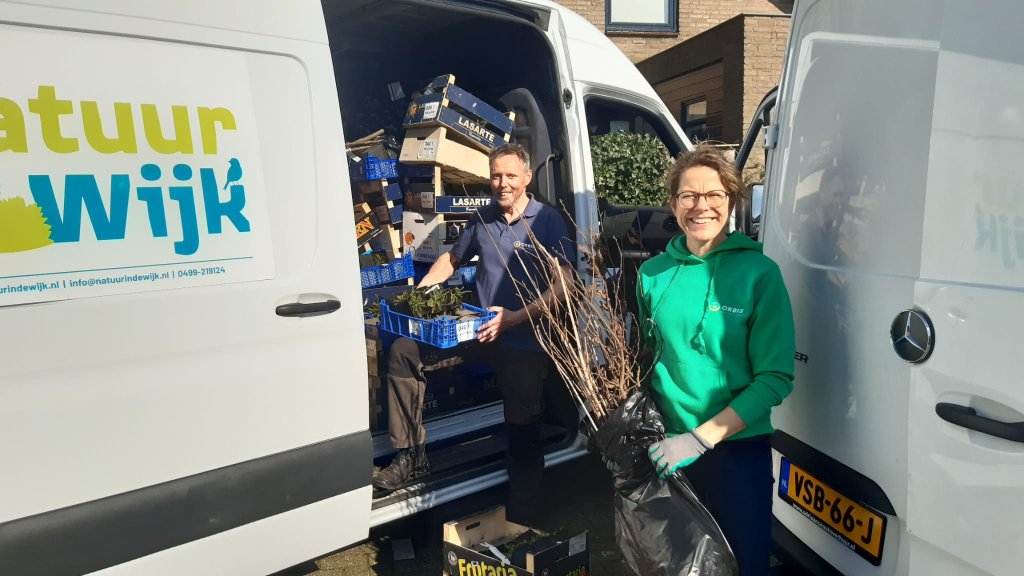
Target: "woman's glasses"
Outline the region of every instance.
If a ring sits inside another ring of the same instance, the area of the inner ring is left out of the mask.
[[[677,203],[681,208],[688,209],[694,208],[698,203],[700,198],[704,198],[709,208],[718,208],[724,205],[728,199],[728,195],[723,191],[713,191],[705,193],[696,193],[692,192],[672,193],[671,200]]]

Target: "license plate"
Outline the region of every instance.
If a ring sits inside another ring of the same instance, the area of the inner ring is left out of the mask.
[[[848,498],[783,457],[781,464],[779,491],[780,498],[790,504],[819,527],[849,548],[876,566],[880,564],[887,518]]]

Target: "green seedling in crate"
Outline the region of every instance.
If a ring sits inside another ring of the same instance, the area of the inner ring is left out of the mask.
[[[425,290],[417,289],[396,295],[393,300],[396,311],[401,311],[415,317],[429,319],[445,316],[456,316],[462,307],[465,297],[468,292],[460,287],[442,288],[431,287]]]

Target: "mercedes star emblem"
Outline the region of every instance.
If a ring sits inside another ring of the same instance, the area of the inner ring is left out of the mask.
[[[891,324],[890,337],[892,346],[897,355],[907,362],[915,364],[925,361],[933,351],[935,340],[934,329],[929,317],[923,312],[916,310],[905,310],[897,315]]]

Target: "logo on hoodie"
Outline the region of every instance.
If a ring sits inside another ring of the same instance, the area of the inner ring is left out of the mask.
[[[710,312],[716,312],[721,311],[734,314],[742,314],[745,312],[745,308],[723,305],[716,301],[709,302],[708,308]]]

